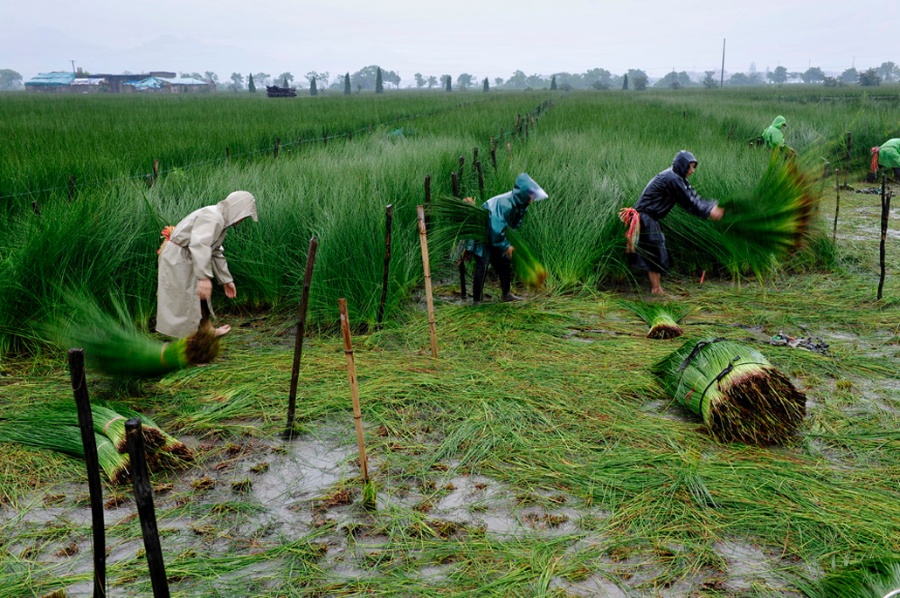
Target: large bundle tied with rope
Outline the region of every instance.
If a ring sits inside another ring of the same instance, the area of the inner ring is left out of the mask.
[[[758,445],[780,444],[789,439],[797,430],[805,415],[806,396],[794,386],[788,377],[776,368],[756,349],[740,343],[720,338],[689,341],[652,367],[665,390],[680,404],[701,417],[714,437],[725,442],[739,442]]]

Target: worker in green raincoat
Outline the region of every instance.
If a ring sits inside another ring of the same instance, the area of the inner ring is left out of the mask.
[[[782,148],[785,144],[784,135],[782,129],[787,126],[786,119],[780,115],[776,117],[771,125],[763,131],[762,136],[764,142],[767,148],[771,149]]]
[[[879,147],[872,148],[873,158],[873,172],[874,170],[876,160],[874,159],[877,155],[877,166],[892,169],[894,179],[900,181],[900,138],[891,138]]]
[[[512,254],[515,249],[508,240],[504,232],[508,226],[514,230],[521,226],[529,205],[534,201],[546,199],[549,195],[526,173],[521,173],[517,178],[512,191],[493,197],[485,202],[482,207],[489,211],[489,220],[486,233],[487,243],[475,243],[470,250],[474,255],[475,269],[473,285],[473,303],[482,302],[488,262],[492,266],[500,279],[503,301],[517,301],[523,299],[511,293],[511,264]]]

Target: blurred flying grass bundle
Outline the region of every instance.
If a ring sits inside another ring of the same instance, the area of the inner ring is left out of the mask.
[[[781,158],[776,151],[772,156],[757,185],[747,195],[737,195],[721,202],[726,213],[720,223],[722,249],[728,257],[724,261],[726,267],[734,273],[749,270],[758,276],[769,271],[779,260],[804,243],[817,207],[818,198],[815,192],[811,175],[803,170],[795,160]]]
[[[816,582],[812,583],[807,582],[803,584],[803,592],[810,598],[884,598],[900,596],[900,557],[893,557],[868,559],[861,562],[852,564],[832,572]]]
[[[70,298],[66,301],[74,312],[74,316],[49,327],[49,333],[62,348],[83,348],[87,363],[92,367],[111,376],[126,378],[156,377],[195,364],[208,363],[219,354],[219,340],[209,320],[204,320],[197,331],[189,336],[170,342],[159,341],[148,336],[138,329],[123,306],[117,300],[112,302],[116,315],[107,312],[94,300],[85,295],[77,298]]]
[[[647,337],[651,339],[669,339],[681,336],[683,331],[679,324],[684,317],[689,313],[690,309],[686,307],[671,303],[652,303],[621,301],[620,305],[633,313],[650,326]]]
[[[676,401],[701,417],[713,436],[722,441],[762,445],[783,443],[795,433],[805,416],[805,395],[793,386],[790,380],[767,360],[761,353],[751,347],[721,338],[689,341],[653,366],[653,372],[659,377],[661,385]]]
[[[431,238],[436,251],[447,251],[460,241],[473,240],[477,243],[486,245],[489,214],[487,210],[475,204],[471,198],[460,199],[449,196],[440,196],[432,201],[429,213],[432,218]],[[530,287],[541,288],[547,277],[547,271],[524,240],[521,234],[508,227],[504,231],[513,249],[512,262],[517,277]]]

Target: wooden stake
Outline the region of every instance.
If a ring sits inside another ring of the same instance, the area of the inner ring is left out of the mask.
[[[152,496],[152,489],[150,483],[145,456],[143,436],[141,430],[141,419],[133,418],[125,422],[127,444],[132,470],[133,489],[141,526],[146,556],[148,564],[154,598],[169,598],[170,595],[165,571]]]
[[[476,145],[473,149],[473,163],[477,161],[478,161],[479,151],[479,149]]]
[[[840,200],[840,178],[839,180],[840,169],[835,170],[836,192],[836,204],[834,220],[833,227],[833,244],[836,244],[836,233],[838,221]]]
[[[155,183],[158,178],[159,174],[159,160],[154,158],[153,163],[152,169],[153,175],[153,180]]]
[[[76,187],[75,186],[76,179],[74,175],[71,175],[69,179],[68,188],[68,197],[69,201],[74,200]]]
[[[490,150],[491,162],[495,173],[497,169],[496,148],[492,146]]]
[[[286,428],[282,436],[288,440],[293,439],[296,397],[299,375],[299,367],[302,355],[302,348],[305,331],[305,323],[308,307],[308,300],[316,252],[318,243],[317,237],[313,236],[310,240],[308,250],[306,266],[304,275],[295,341],[295,346],[289,394],[289,402]]]
[[[384,311],[388,289],[389,275],[389,267],[391,256],[392,226],[392,204],[386,205],[386,224],[385,247],[385,254],[383,270],[383,286],[377,316],[377,323],[379,326],[382,324]]]
[[[230,150],[228,146],[226,146],[225,149],[226,160],[230,160]]]
[[[75,400],[87,468],[89,494],[91,504],[92,526],[92,542],[94,569],[94,598],[106,598],[106,554],[104,512],[101,481],[98,456],[91,409],[86,382],[83,348],[69,349],[68,356],[71,382]]]
[[[508,154],[509,161],[511,162],[511,143],[509,142],[507,142],[506,146]]]
[[[460,182],[463,178],[463,176],[465,159],[464,155],[459,157],[459,162],[458,175]]]
[[[452,193],[453,197],[459,198],[460,192],[459,176],[455,171],[451,173],[451,183]]]
[[[433,358],[438,358],[435,323],[429,258],[427,242],[427,236],[425,223],[423,206],[419,205],[417,209],[418,222],[425,280],[426,299],[430,330],[430,335],[432,354]]]
[[[358,444],[361,472],[364,484],[369,481],[361,412],[358,390],[358,384],[355,367],[355,361],[352,347],[346,299],[342,298],[338,299],[342,332],[348,367],[348,375],[351,388],[351,395],[353,406],[354,420]]]
[[[882,300],[883,289],[886,273],[886,240],[892,191],[886,189],[886,179],[883,175],[882,179],[881,200],[882,207],[881,222],[880,255],[880,276],[877,294],[877,300]]]

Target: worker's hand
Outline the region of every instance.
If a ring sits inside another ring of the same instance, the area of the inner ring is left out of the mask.
[[[202,300],[208,300],[211,298],[212,286],[210,279],[197,279],[196,290],[198,297]]]
[[[233,299],[236,297],[236,288],[234,282],[230,282],[223,285],[225,293],[228,298]]]
[[[503,253],[503,254],[506,258],[511,260],[513,254],[514,248],[511,244]]]
[[[712,220],[717,221],[721,220],[724,215],[724,209],[716,205],[709,213],[709,219]]]

